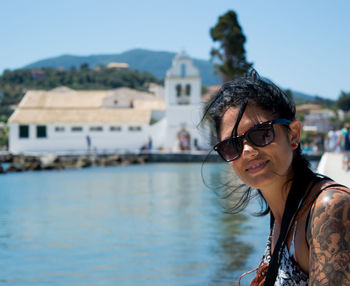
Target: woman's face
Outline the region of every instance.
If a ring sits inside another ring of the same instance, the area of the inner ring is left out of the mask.
[[[290,125],[290,131],[281,125],[275,123],[273,126],[275,133],[275,140],[270,144],[264,147],[255,147],[245,140],[244,141],[242,155],[237,159],[230,162],[233,169],[239,178],[246,184],[250,186],[261,190],[275,186],[283,185],[292,174],[290,169],[293,156],[293,151],[296,147],[291,144],[299,142],[300,130],[300,122],[294,121]],[[237,135],[240,136],[256,124],[275,119],[271,114],[257,107],[248,104],[238,126]],[[240,109],[232,107],[226,111],[221,122],[220,134],[221,140],[230,138]],[[299,125],[295,127],[295,122]]]

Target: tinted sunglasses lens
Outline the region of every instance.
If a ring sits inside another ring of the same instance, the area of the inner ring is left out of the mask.
[[[252,130],[247,134],[249,141],[258,147],[262,147],[267,145],[271,143],[274,139],[274,133],[273,126],[270,124],[263,124]]]
[[[234,160],[238,158],[242,151],[242,140],[240,139],[235,138],[233,139],[225,140],[221,142],[221,143],[217,145],[217,150],[224,160],[229,161],[230,161]]]

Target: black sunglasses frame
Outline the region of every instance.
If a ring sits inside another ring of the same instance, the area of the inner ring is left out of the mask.
[[[239,158],[241,155],[243,151],[243,139],[247,140],[248,142],[256,147],[264,147],[270,144],[274,141],[275,137],[275,133],[274,131],[273,124],[277,124],[288,125],[293,121],[287,119],[281,118],[277,119],[276,119],[264,122],[261,122],[255,125],[248,130],[243,134],[239,136],[226,139],[216,144],[213,148],[220,156],[224,161],[229,162],[233,161]],[[272,133],[272,140],[267,143],[262,145],[258,145],[253,142],[249,137],[249,133],[258,129],[258,128],[263,125],[269,125],[271,129]],[[238,151],[236,155],[231,159],[227,159],[225,158],[225,154],[222,150],[221,152],[219,147],[229,142],[231,142],[232,146],[237,148],[237,146],[241,146]]]

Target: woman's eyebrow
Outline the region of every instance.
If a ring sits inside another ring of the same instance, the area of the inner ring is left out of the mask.
[[[254,125],[247,129],[246,131],[239,134],[237,135],[239,136],[232,136],[233,132],[233,131],[232,129],[231,135],[227,136],[226,137],[222,139],[222,141],[227,140],[233,138],[239,137],[246,133],[248,131],[256,125],[255,123]]]
[[[254,124],[253,126],[252,126],[243,132],[239,134],[238,133],[238,137],[243,135],[255,126]]]
[[[265,122],[267,121],[259,121],[252,126],[243,132],[237,135],[239,136],[237,137],[241,136],[247,132],[251,129],[260,124]]]
[[[254,124],[250,127],[245,130],[245,131],[238,134],[237,133],[237,138],[238,137],[242,136],[244,134],[254,127],[257,126],[257,125],[262,123],[266,121],[263,121],[259,120],[258,122]],[[232,136],[232,135],[234,132],[234,130],[232,130],[231,135],[228,136],[223,139],[222,140],[222,141],[227,140],[233,138],[235,138],[236,136]]]
[[[243,132],[239,134],[238,133],[238,137],[242,136],[243,135],[251,129],[255,127],[257,125],[261,123],[262,122],[259,122],[255,124],[250,127]]]

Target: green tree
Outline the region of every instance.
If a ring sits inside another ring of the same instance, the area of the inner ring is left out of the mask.
[[[82,64],[81,64],[80,68],[81,70],[85,70],[85,71],[89,69],[89,64],[88,63],[84,63]]]
[[[350,93],[345,93],[347,92],[342,91],[337,101],[337,105],[339,109],[341,109],[345,111],[349,111],[350,109]]]
[[[219,48],[212,48],[211,53],[212,60],[214,61],[215,67],[223,81],[231,80],[247,72],[247,71],[253,64],[246,62],[245,50],[244,46],[246,39],[242,29],[238,21],[236,13],[233,11],[228,11],[227,13],[219,17],[218,22],[215,26],[210,29],[210,34],[214,42],[219,42]]]
[[[312,101],[313,103],[321,105],[324,108],[328,108],[332,109],[333,108],[334,110],[335,106],[335,101],[330,99],[324,98],[321,97],[316,95],[313,101]]]

